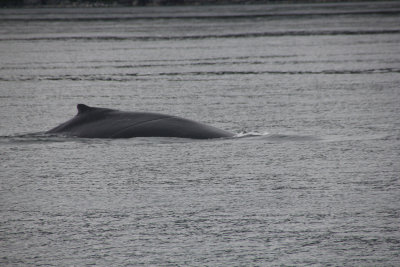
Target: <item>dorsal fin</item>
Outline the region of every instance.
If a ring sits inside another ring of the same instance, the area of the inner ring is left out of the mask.
[[[93,108],[84,104],[78,104],[77,107],[78,111],[78,115],[81,114],[82,114],[91,110],[93,110]]]

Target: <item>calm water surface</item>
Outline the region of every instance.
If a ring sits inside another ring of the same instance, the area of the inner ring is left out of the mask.
[[[376,3],[248,6],[82,9],[0,9],[0,266],[127,266],[131,265],[182,266],[400,266],[400,5],[397,1]],[[198,141],[175,138],[141,138],[121,140],[94,140],[45,136],[43,132],[74,116],[78,103],[124,110],[160,112],[194,119],[238,134],[236,138]]]

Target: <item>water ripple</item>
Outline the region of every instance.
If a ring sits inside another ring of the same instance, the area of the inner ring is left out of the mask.
[[[250,33],[245,32],[241,33],[219,34],[190,35],[182,36],[183,35],[175,36],[45,36],[47,37],[39,36],[9,37],[0,37],[0,41],[74,41],[109,41],[113,42],[118,41],[166,41],[189,40],[207,39],[226,38],[247,38],[270,37],[299,36],[325,36],[348,35],[365,35],[388,34],[400,34],[400,29],[380,29],[378,30],[322,30],[324,31],[317,30],[309,31],[305,30],[299,31],[256,32]]]

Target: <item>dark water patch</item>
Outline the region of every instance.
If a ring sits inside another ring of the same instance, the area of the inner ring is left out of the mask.
[[[48,76],[42,75],[22,76],[0,77],[0,81],[75,81],[94,81],[117,82],[124,82],[157,76],[175,77],[180,76],[220,76],[243,75],[321,75],[341,75],[358,74],[362,75],[369,74],[377,74],[400,73],[400,68],[380,68],[378,69],[334,70],[312,71],[207,71],[185,72],[177,72],[145,73],[124,73],[104,75],[95,75],[91,74],[85,75],[68,75]]]
[[[200,58],[172,59],[165,60],[157,59],[153,59],[141,60],[138,62],[188,62],[207,61],[215,61],[236,60],[241,60],[260,59],[264,59],[285,58],[289,58],[293,57],[294,58],[302,56],[306,56],[303,54],[273,54],[271,55],[267,55],[247,56],[243,56],[221,57],[208,57]],[[122,61],[125,62],[131,62],[129,61]]]
[[[382,73],[400,73],[400,68],[383,68],[381,69],[377,69],[355,70],[334,70],[312,71],[217,71],[195,72],[187,72],[183,73],[179,72],[161,73],[157,75],[166,76],[192,75],[196,76],[201,75],[211,76],[216,75],[216,76],[223,75],[249,75],[270,74],[285,75],[287,74],[292,75],[315,74],[335,74],[333,75],[342,74],[359,74]],[[155,75],[153,74],[145,74],[148,75]]]
[[[353,35],[366,35],[389,34],[400,34],[400,29],[391,29],[389,30],[381,29],[379,30],[329,30],[321,31],[317,30],[311,31],[304,30],[300,31],[254,32],[252,33],[246,33],[215,34],[176,36],[67,36],[37,37],[33,36],[17,37],[0,37],[0,41],[30,41],[28,42],[37,41],[108,41],[112,42],[125,41],[168,41],[191,40],[198,40],[222,38],[226,39],[235,38],[248,38],[271,37],[300,36],[322,36]]]
[[[61,12],[50,14],[37,13],[33,14],[11,13],[1,17],[0,22],[72,22],[81,22],[102,21],[106,22],[113,21],[121,21],[174,20],[233,20],[256,19],[287,18],[297,18],[301,19],[305,17],[336,16],[351,16],[382,15],[388,15],[392,16],[400,14],[400,8],[395,6],[391,8],[369,9],[371,10],[359,9],[342,10],[338,9],[312,10],[313,9],[297,11],[299,10],[283,11],[269,11],[247,12],[237,11],[233,13],[229,13],[225,14],[212,12],[188,12],[163,14],[157,13],[149,14],[129,13],[115,14],[106,12],[98,13],[82,12],[70,13],[66,12],[62,13]]]
[[[30,76],[8,77],[10,78],[4,77],[0,77],[0,81],[94,81],[117,82],[124,82],[133,80],[137,79],[131,78],[139,75],[135,73],[125,73],[118,75],[109,75],[105,76],[99,75],[71,75],[49,76],[39,76],[41,75]]]
[[[32,62],[21,64],[9,64],[0,67],[0,70],[23,70],[36,69],[45,70],[68,69],[107,69],[111,68],[120,69],[143,68],[162,67],[191,66],[227,65],[252,64],[262,64],[266,63],[265,59],[269,59],[298,57],[300,55],[272,55],[270,56],[244,57],[225,57],[205,58],[179,59],[157,60],[142,60],[134,61],[139,64],[131,64],[133,60],[103,61],[83,61],[79,63],[83,65],[76,65],[76,62],[68,62],[70,61],[46,63],[40,62]],[[318,63],[324,62],[326,63],[345,62],[350,62],[345,60],[311,61],[286,60],[288,61],[275,61],[271,63],[284,64]],[[360,62],[366,62],[365,61],[358,61]]]
[[[108,64],[91,66],[93,65],[74,65],[69,62],[65,62],[65,65],[54,65],[50,64],[46,65],[34,64],[15,66],[6,66],[0,67],[0,70],[26,70],[35,69],[46,70],[69,69],[121,69],[139,69],[159,67],[174,67],[197,66],[217,66],[252,65],[259,65],[268,63],[282,65],[312,64],[319,63],[361,63],[376,62],[376,59],[366,60],[367,59],[359,60],[286,60],[272,61],[258,60],[254,57],[253,60],[234,61],[232,57],[230,60],[224,61],[218,59],[212,60],[203,60],[201,63],[200,60],[182,60],[178,61],[172,60],[166,60],[165,63],[161,63],[147,64],[132,64],[116,65],[111,62]],[[393,68],[389,69],[385,69],[367,70],[366,72],[397,72],[398,70]],[[385,63],[396,63],[399,61],[395,59],[388,60],[385,60]],[[364,72],[361,70],[356,70],[355,73]],[[322,71],[328,73],[332,71]],[[352,71],[344,71],[348,73]],[[123,74],[126,75],[133,75],[131,74]],[[175,62],[182,62],[180,63],[173,63]]]

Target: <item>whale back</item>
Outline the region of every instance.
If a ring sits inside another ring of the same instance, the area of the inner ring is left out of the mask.
[[[69,136],[73,136],[87,138],[120,138],[143,137],[174,137],[203,139],[225,137],[233,136],[233,134],[223,130],[214,127],[190,120],[178,117],[158,113],[136,112],[126,112],[104,108],[91,107],[84,104],[77,104],[78,114],[71,119],[48,131],[47,133],[58,133]]]

